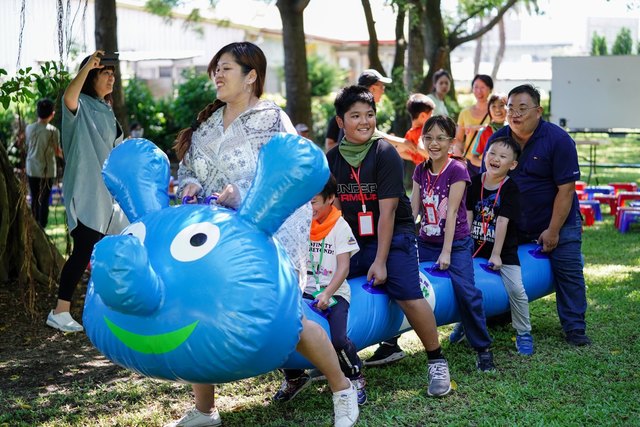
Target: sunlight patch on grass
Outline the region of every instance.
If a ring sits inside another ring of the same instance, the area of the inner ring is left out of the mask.
[[[617,281],[621,281],[629,278],[632,273],[640,273],[640,267],[634,266],[615,264],[600,264],[598,265],[586,265],[584,271],[586,277],[590,280],[598,281],[601,280],[610,281],[612,280]]]

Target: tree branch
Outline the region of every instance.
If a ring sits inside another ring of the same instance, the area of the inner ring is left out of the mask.
[[[449,34],[449,45],[451,50],[458,46],[462,44],[480,37],[489,31],[501,20],[504,15],[518,0],[508,0],[503,6],[498,9],[496,16],[491,19],[486,25],[480,28],[476,31],[472,33],[465,36],[461,37],[455,34]]]

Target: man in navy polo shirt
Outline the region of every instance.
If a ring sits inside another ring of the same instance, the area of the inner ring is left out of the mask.
[[[489,141],[499,137],[509,135],[521,146],[522,150],[518,165],[511,175],[519,187],[521,198],[521,214],[518,225],[520,243],[535,241],[543,245],[543,251],[549,253],[554,279],[558,315],[568,343],[575,346],[591,345],[591,341],[585,333],[586,327],[585,314],[587,307],[586,292],[581,253],[581,219],[579,211],[579,204],[575,190],[575,183],[580,177],[577,153],[574,141],[563,129],[542,119],[543,110],[540,104],[540,93],[530,83],[513,88],[508,95],[507,114],[509,125],[496,132]]]

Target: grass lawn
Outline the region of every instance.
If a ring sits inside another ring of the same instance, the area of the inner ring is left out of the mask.
[[[491,329],[497,374],[481,374],[475,370],[475,353],[465,344],[449,345],[447,338],[452,326],[439,327],[443,349],[449,361],[455,389],[449,396],[438,399],[426,395],[426,358],[414,333],[402,335],[401,344],[409,356],[388,367],[365,368],[369,403],[361,409],[360,426],[466,426],[470,425],[495,426],[526,425],[541,426],[640,426],[640,227],[636,224],[629,233],[621,234],[614,228],[611,216],[605,215],[604,221],[584,229],[583,244],[589,308],[587,312],[588,333],[593,341],[593,346],[576,349],[565,344],[557,316],[554,295],[531,302],[531,318],[537,354],[530,358],[520,357],[515,351],[514,332],[509,325]],[[105,361],[91,346],[85,335],[62,335],[39,324],[39,341],[24,336],[18,347],[23,353],[0,350],[0,426],[157,426],[177,418],[193,404],[190,388],[186,385],[144,378]],[[221,385],[217,390],[217,402],[225,426],[330,426],[332,418],[331,394],[325,382],[316,382],[288,404],[272,404],[269,399],[279,387],[282,376],[275,372],[258,377]],[[607,162],[640,162],[639,140],[627,139],[599,150]],[[598,170],[601,184],[611,181],[640,181],[640,170],[634,169]],[[48,231],[53,237],[61,235],[52,222]],[[362,358],[369,357],[373,347],[361,351]],[[41,351],[41,355],[34,357],[33,351]],[[60,359],[69,361],[60,367]]]

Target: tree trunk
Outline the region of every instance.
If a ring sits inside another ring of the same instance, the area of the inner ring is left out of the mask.
[[[308,75],[306,49],[304,29],[303,12],[310,0],[278,0],[276,4],[279,10],[282,22],[283,32],[284,64],[287,103],[286,111],[294,124],[303,123],[312,128],[311,101],[311,93]]]
[[[378,70],[382,75],[386,75],[386,73],[379,58],[378,49],[379,44],[375,27],[375,21],[373,17],[369,0],[361,0],[366,20],[369,37],[368,53],[369,63],[369,68]]]
[[[491,74],[492,79],[495,81],[506,49],[506,43],[505,26],[504,19],[501,19],[498,24],[499,34],[499,46],[495,56],[493,68]]]
[[[12,166],[9,161],[4,144],[0,144],[0,284],[19,290],[21,300],[27,312],[32,316],[36,315],[36,302],[43,294],[52,293],[57,288],[57,282],[64,260],[56,248],[49,240],[43,229],[37,224],[26,201],[26,183],[19,180],[16,176]]]
[[[429,93],[432,86],[432,82],[433,74],[439,69],[446,69],[451,75],[450,56],[450,49],[448,40],[445,34],[445,27],[443,18],[441,12],[441,0],[423,0],[422,17],[421,22],[423,22],[422,31],[423,29],[424,52],[429,68],[428,72],[423,80],[421,93]],[[455,101],[455,92],[454,81],[451,81],[451,88],[449,93]]]
[[[409,8],[408,12],[409,18],[408,41],[408,63],[406,76],[407,86],[412,93],[420,91],[420,86],[422,82],[424,71],[424,43],[422,33],[422,25],[421,21],[422,13],[419,5],[416,7],[415,1]],[[431,91],[430,86],[425,94]]]
[[[403,136],[410,127],[410,121],[406,109],[406,102],[408,95],[404,78],[404,74],[405,53],[407,49],[407,43],[404,33],[404,29],[407,9],[406,4],[402,3],[397,5],[398,9],[396,17],[395,33],[396,45],[392,74],[393,81],[387,91],[387,94],[393,103],[394,109],[394,118],[391,131],[396,135]]]
[[[422,92],[427,92],[431,89],[432,75],[437,69],[443,68],[451,72],[450,59],[450,52],[458,46],[469,41],[475,40],[493,28],[502,18],[505,14],[518,0],[504,0],[498,5],[495,1],[475,2],[474,8],[466,15],[462,17],[445,32],[445,26],[441,11],[441,0],[412,0],[412,2],[420,7],[422,13],[424,49],[426,59],[429,65],[429,71],[423,81]],[[478,29],[469,34],[465,30],[468,22],[484,13],[493,15],[494,9],[496,15]],[[454,83],[452,80],[450,95],[455,101],[455,90]]]
[[[103,50],[108,53],[118,52],[117,27],[116,0],[95,0],[95,29],[94,34],[95,38],[96,48]],[[113,99],[113,108],[117,119],[125,132],[128,128],[128,121],[124,99],[124,94],[122,86],[122,78],[119,65],[118,63],[115,68],[115,83],[112,95]]]

